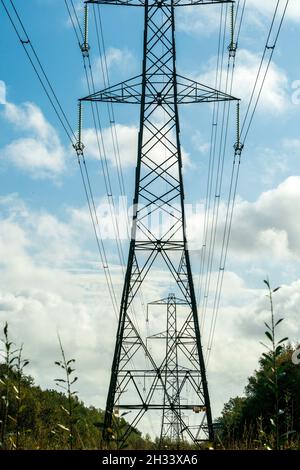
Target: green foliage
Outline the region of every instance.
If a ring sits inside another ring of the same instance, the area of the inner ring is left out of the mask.
[[[67,360],[60,339],[59,341],[62,360],[54,362],[64,374],[54,380],[62,391],[50,390],[42,390],[39,386],[35,385],[32,377],[25,375],[24,370],[28,364],[28,360],[22,358],[23,346],[16,348],[8,336],[8,326],[6,322],[3,331],[3,347],[1,351],[2,362],[0,364],[0,414],[1,448],[10,450],[17,449],[48,450],[69,449],[103,449],[102,435],[104,412],[91,406],[87,407],[79,400],[73,387],[77,380],[77,376],[75,376],[74,359]],[[128,449],[151,449],[154,445],[148,436],[145,440],[137,429],[128,439]],[[120,426],[129,426],[121,416],[118,420]]]
[[[221,416],[218,420],[219,429],[217,436],[225,448],[248,448],[271,449],[276,447],[277,441],[276,424],[274,420],[274,384],[269,382],[274,374],[270,361],[271,353],[266,357],[265,355],[260,358],[259,367],[249,379],[245,391],[245,397],[237,397],[231,400],[225,405]],[[291,359],[294,349],[289,345],[282,348],[281,352],[276,359],[278,378],[277,386],[278,392],[278,424],[279,448],[300,448],[300,367],[293,364]]]
[[[20,414],[22,411],[22,399],[21,376],[24,368],[28,363],[28,361],[22,359],[22,353],[23,345],[19,349],[15,347],[14,343],[9,339],[7,322],[6,321],[3,331],[4,339],[1,339],[3,346],[0,353],[4,363],[2,366],[2,374],[0,375],[1,399],[1,406],[0,410],[1,422],[1,435],[0,446],[2,449],[19,448],[19,428]],[[9,421],[16,423],[16,436],[12,435],[9,431]],[[14,399],[18,402],[14,413],[10,413],[10,402]],[[16,371],[16,383],[12,382],[11,378],[13,371]]]
[[[284,373],[283,368],[278,359],[283,349],[282,343],[289,339],[287,337],[281,338],[278,342],[276,335],[278,326],[284,320],[281,318],[275,322],[274,308],[273,303],[273,294],[277,292],[281,287],[278,287],[272,290],[269,280],[263,280],[267,287],[270,306],[271,322],[270,324],[266,323],[267,331],[265,331],[265,335],[269,341],[270,345],[266,345],[262,343],[266,348],[268,352],[262,354],[266,362],[266,367],[265,374],[266,384],[270,390],[273,396],[272,399],[274,407],[274,414],[270,418],[272,442],[265,445],[269,448],[274,448],[278,450],[280,447],[279,420],[280,420],[279,399],[279,381],[280,375]]]
[[[224,407],[221,418],[218,419],[219,430],[217,436],[223,448],[249,448],[270,449],[299,448],[300,430],[300,367],[294,365],[292,361],[293,349],[290,345],[285,346],[284,343],[288,338],[277,339],[277,330],[283,321],[283,317],[276,320],[274,312],[273,296],[281,287],[272,289],[269,280],[264,280],[268,290],[268,296],[270,307],[270,323],[265,321],[267,344],[262,343],[267,350],[259,360],[259,367],[249,379],[245,391],[246,397],[237,397],[229,401]]]
[[[72,450],[75,439],[76,425],[78,420],[76,416],[76,409],[78,405],[78,401],[76,399],[76,393],[78,392],[72,390],[72,387],[79,377],[72,375],[76,371],[72,367],[75,363],[75,359],[67,360],[65,354],[60,337],[58,336],[59,342],[62,359],[61,361],[55,361],[55,365],[63,369],[65,378],[56,378],[55,381],[58,386],[64,390],[67,396],[68,402],[68,407],[60,406],[65,415],[66,424],[57,423],[57,427],[64,432],[67,432],[69,445],[70,450]]]

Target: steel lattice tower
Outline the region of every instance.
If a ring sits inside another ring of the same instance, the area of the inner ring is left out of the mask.
[[[180,401],[181,397],[180,380],[180,364],[178,359],[180,355],[179,351],[180,339],[178,336],[177,315],[177,305],[187,305],[185,300],[176,298],[174,294],[169,294],[168,297],[151,303],[148,305],[162,305],[167,307],[167,312],[166,331],[152,336],[151,339],[163,339],[165,342],[165,368],[162,372],[162,378],[164,382],[163,391],[163,409],[160,439],[160,447],[162,447],[167,440],[171,441],[178,449],[180,446],[180,442],[183,438],[181,424],[183,420],[181,414]],[[169,406],[169,400],[171,400],[171,406]],[[178,413],[174,412],[175,407]]]
[[[177,74],[176,65],[174,7],[223,3],[234,3],[227,0],[98,0],[85,3],[136,6],[144,7],[144,34],[142,74],[84,98],[85,101],[117,103],[134,103],[140,105],[140,122],[135,183],[133,221],[127,267],[121,303],[119,320],[104,422],[104,439],[117,438],[119,447],[123,446],[133,429],[137,426],[144,414],[157,410],[163,417],[163,434],[168,418],[172,420],[172,428],[177,429],[176,434],[197,444],[204,440],[213,440],[212,420],[205,366],[202,351],[196,300],[186,234],[186,229],[178,105],[186,103],[199,103],[232,100],[231,96]],[[135,299],[141,287],[147,280],[155,265],[160,271],[164,267],[172,279],[174,296],[183,298],[187,308],[181,319],[176,336],[176,358],[172,355],[172,361],[177,361],[176,373],[166,377],[170,372],[170,357],[166,355],[156,357],[140,332],[142,315],[135,305]],[[149,221],[159,212],[161,216],[159,234]],[[191,396],[189,401],[182,401],[180,396],[187,387]],[[126,413],[129,426],[120,426],[120,417]],[[148,387],[143,389],[142,380],[147,381]]]

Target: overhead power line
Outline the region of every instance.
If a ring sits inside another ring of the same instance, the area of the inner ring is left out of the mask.
[[[67,117],[42,63],[34,47],[20,15],[12,0],[10,0],[11,9],[10,10],[4,0],[0,1],[18,38],[49,101],[70,143],[75,147],[77,138]],[[90,178],[85,159],[83,150],[77,157],[84,191],[92,224],[98,250],[107,285],[110,298],[115,315],[118,317],[118,303],[116,297],[115,288],[110,270],[97,216],[93,192],[91,186]]]

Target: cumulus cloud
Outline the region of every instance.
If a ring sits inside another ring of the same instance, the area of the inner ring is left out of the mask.
[[[270,16],[274,11],[277,3],[272,0],[264,0],[263,2],[259,0],[247,0],[248,8],[252,8],[257,12],[262,14]],[[287,10],[286,14],[286,18],[291,21],[296,22],[300,22],[300,6],[298,0],[290,0]],[[279,5],[279,13],[282,13],[286,2],[281,2],[281,5]]]
[[[259,110],[281,112],[286,110],[289,102],[288,93],[288,78],[285,71],[281,69],[273,62],[269,69],[259,103]],[[244,105],[248,104],[256,79],[261,59],[261,56],[244,49],[239,50],[235,69],[232,95],[241,99]],[[211,59],[206,71],[196,78],[198,81],[209,86],[214,87],[216,74],[215,67],[215,59]],[[267,64],[265,63],[262,68],[262,72],[257,84],[257,90],[259,91],[264,76],[264,72]],[[222,80],[220,85],[221,91],[225,90],[226,77],[226,73],[223,73]]]
[[[62,174],[65,169],[67,152],[63,146],[55,129],[46,119],[39,107],[34,104],[29,102],[18,105],[6,101],[2,116],[12,127],[13,131],[23,134],[24,136],[13,140],[0,150],[0,158],[8,161],[18,168],[27,173],[33,178],[55,178]]]
[[[209,7],[199,8],[199,6],[178,9],[177,14],[177,26],[178,30],[184,32],[188,34],[205,36],[209,36],[213,33],[218,30],[220,23],[221,8],[217,5],[210,5]]]
[[[109,72],[109,75],[114,74],[114,76],[121,80],[130,78],[131,74],[137,74],[138,72],[137,68],[138,62],[135,58],[133,54],[129,49],[125,48],[122,49],[111,47],[106,50],[106,55],[98,57],[93,61],[93,65],[94,75],[95,84],[102,87],[104,86],[108,86],[107,81],[107,77],[106,73]]]
[[[78,217],[81,211],[77,208],[68,208],[63,219],[45,211],[37,211],[27,206],[16,194],[0,199],[1,214],[0,223],[0,324],[8,321],[12,336],[16,343],[24,342],[24,353],[30,360],[30,372],[42,386],[52,387],[56,371],[51,365],[60,355],[57,340],[57,329],[61,335],[66,352],[77,359],[80,395],[88,403],[104,407],[107,390],[117,322],[107,287],[103,270],[99,269],[98,256],[91,241],[82,236],[82,219],[87,225],[90,221]],[[115,253],[112,248],[107,253],[111,276],[117,298],[119,304],[123,281],[122,270],[118,262],[114,264]],[[162,290],[170,280],[157,271],[147,289],[147,293],[153,299],[160,298]]]
[[[24,138],[22,139],[18,139],[7,145],[2,151],[2,157],[11,161],[16,167],[29,173],[34,179],[45,178],[52,178],[62,173],[65,167],[64,159],[65,157],[65,150],[61,147],[52,149],[52,144],[47,145],[45,142],[39,141],[32,138]]]
[[[190,35],[203,36],[210,36],[219,30],[220,22],[220,16],[224,25],[225,14],[219,5],[211,6],[203,8],[196,6],[183,9],[178,9],[177,14],[177,29]],[[266,25],[270,25],[277,3],[273,0],[247,0],[244,16],[244,23],[260,27],[266,29]],[[290,0],[288,7],[286,11],[285,20],[296,22],[300,22],[300,8],[298,0]],[[286,2],[284,1],[279,3],[277,18],[281,18]],[[229,23],[227,23],[228,28],[229,30]]]
[[[83,130],[83,140],[85,145],[86,155],[99,160],[99,147],[100,146],[100,158],[106,158],[113,166],[117,166],[116,150],[116,146],[113,140],[115,130],[109,127],[102,130],[102,139],[99,134],[99,146],[97,136],[96,130],[91,128]],[[137,159],[138,131],[138,127],[131,125],[132,126],[117,124],[115,126],[118,142],[118,146],[120,153],[120,158],[122,167],[135,166]],[[163,143],[157,142],[155,138],[148,146],[150,149],[148,154],[152,160],[160,164],[166,159],[170,152],[165,147]],[[191,165],[189,154],[182,148],[182,157],[186,168]],[[173,142],[175,142],[175,133],[173,132],[166,136]],[[144,141],[147,141],[153,135],[146,131]],[[156,123],[157,130],[163,127],[163,123]],[[166,144],[170,146],[166,139]],[[175,171],[175,167],[171,171]]]
[[[292,176],[285,180],[276,187],[261,194],[256,201],[251,202],[237,198],[234,211],[230,242],[230,261],[240,267],[242,265],[248,269],[254,268],[272,271],[288,264],[290,267],[300,259],[300,247],[299,236],[300,226],[298,222],[297,212],[300,202],[300,176]],[[211,209],[208,219],[208,229],[205,248],[203,248],[204,235],[203,230],[205,218],[205,204],[201,202],[193,207],[186,206],[187,222],[187,231],[190,249],[196,266],[200,266],[200,261],[204,255],[207,264],[210,244],[213,240],[213,261],[212,270],[218,272],[221,256],[226,215],[226,206],[221,200],[218,212],[218,224],[215,232],[212,228],[212,222],[216,220]],[[214,272],[211,279],[214,286]]]
[[[137,154],[137,142],[138,130],[135,126],[131,126],[116,124],[115,126],[118,138],[118,144],[122,166],[131,166],[136,164]],[[110,127],[107,128],[103,129],[102,134],[103,140],[99,138],[101,157],[102,158],[106,157],[113,166],[117,166],[115,142],[113,140],[114,130]],[[94,159],[99,159],[99,150],[97,136],[95,129],[90,128],[83,130],[83,139],[86,149],[86,154]],[[104,142],[104,147],[102,143],[102,142]]]
[[[213,405],[213,412],[215,416],[220,414],[224,401],[228,401],[230,397],[243,394],[247,379],[258,366],[258,359],[265,350],[260,343],[265,341],[265,327],[264,322],[270,322],[270,307],[262,277],[259,286],[249,288],[242,282],[234,282],[230,290],[235,292],[235,298],[240,299],[240,306],[228,301],[222,302],[217,324],[213,346],[210,356],[208,371],[208,376],[211,398]],[[292,344],[297,344],[300,339],[300,334],[298,314],[300,306],[300,280],[298,279],[288,284],[282,284],[280,289],[274,296],[274,311],[276,319],[283,317],[285,321],[280,324],[278,334],[280,338],[287,336]],[[206,331],[209,329],[211,320],[211,311],[207,312],[208,317]],[[231,273],[226,273],[224,278],[228,277],[227,284],[233,280]],[[225,297],[228,286],[224,290]],[[277,287],[276,283],[273,288]]]
[[[232,236],[232,250],[236,252],[239,256],[249,258],[249,256],[260,257],[266,258],[271,256],[274,261],[281,262],[287,259],[299,259],[300,255],[299,233],[300,227],[297,223],[296,209],[299,205],[300,201],[300,176],[294,176],[288,178],[277,187],[269,191],[262,193],[258,199],[253,204],[242,200],[237,204],[234,219],[234,223],[238,230],[234,230]]]
[[[0,199],[1,212],[0,227],[0,320],[3,324],[7,319],[14,342],[25,344],[25,354],[31,361],[29,371],[42,386],[52,387],[56,372],[52,362],[60,357],[57,341],[57,329],[61,335],[67,355],[77,359],[78,384],[80,397],[90,404],[104,407],[109,378],[109,367],[112,357],[117,323],[106,288],[103,273],[96,268],[96,256],[82,236],[82,223],[88,223],[78,208],[69,208],[62,220],[45,211],[34,211],[14,194]],[[259,343],[263,336],[263,323],[268,317],[268,306],[263,285],[250,288],[244,280],[234,272],[225,273],[223,296],[208,371],[208,375],[214,415],[219,415],[225,399],[242,392],[248,376],[253,372],[262,349]],[[285,199],[286,208],[291,204],[297,207],[299,178],[286,181],[271,193],[264,193],[250,210],[249,203],[239,209],[244,213],[239,215],[251,224],[256,217],[260,221],[267,215],[275,217],[271,199],[275,204],[281,199]],[[286,317],[284,334],[288,334],[293,342],[300,337],[297,315],[300,305],[300,280],[287,285],[283,286],[276,298],[276,309]],[[170,281],[161,270],[155,270],[146,289],[146,297],[152,300],[160,298]],[[113,282],[120,297],[123,279],[119,266],[110,263]],[[212,309],[208,307],[205,328],[202,333],[205,355],[212,316]],[[156,331],[161,320],[154,311],[150,319],[150,327]],[[265,225],[268,229],[275,224],[269,218]],[[255,209],[260,215],[251,217],[251,211]],[[248,250],[246,237],[244,251]],[[297,198],[286,200],[293,195]]]
[[[94,401],[91,395],[98,395],[94,403],[99,406],[104,404],[106,383],[109,371],[105,368],[99,371],[100,357],[106,357],[107,364],[111,360],[115,323],[109,297],[106,292],[104,276],[96,267],[96,260],[81,241],[79,231],[68,219],[62,220],[46,212],[36,212],[26,206],[16,195],[0,199],[2,217],[0,221],[0,321],[2,325],[7,320],[13,338],[17,343],[24,342],[26,355],[30,360],[30,372],[42,386],[52,387],[56,371],[51,365],[59,356],[57,340],[57,330],[59,330],[68,354],[78,359],[77,364],[81,378],[79,385],[80,392],[90,404]],[[93,376],[94,390],[89,387],[89,376]],[[118,270],[114,277],[115,285],[118,291]],[[101,333],[104,329],[108,332],[108,336],[102,338]]]

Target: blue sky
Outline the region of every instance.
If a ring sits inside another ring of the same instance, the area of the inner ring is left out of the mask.
[[[107,364],[111,362],[116,325],[94,241],[77,164],[74,154],[11,26],[1,6],[0,133],[0,322],[8,321],[15,342],[25,342],[25,351],[31,362],[30,371],[40,385],[52,387],[55,374],[53,363],[59,354],[56,332],[58,328],[68,354],[77,358],[80,396],[88,403],[104,407],[109,375]],[[290,0],[290,5],[252,128],[243,154],[230,250],[214,344],[208,371],[214,416],[218,415],[224,402],[242,391],[248,377],[256,366],[261,349],[259,342],[263,335],[263,322],[268,315],[262,280],[268,275],[273,283],[284,287],[278,292],[276,309],[287,318],[281,329],[295,342],[300,336],[297,314],[300,303],[300,228],[298,213],[300,198],[300,106],[297,93],[300,65],[298,61],[300,10],[297,0]],[[77,99],[88,94],[79,49],[62,0],[31,0],[25,3],[15,0],[28,33],[67,115],[76,130]],[[217,25],[219,6],[193,8],[177,11],[177,65],[179,72],[211,86],[215,63],[218,30]],[[110,81],[116,83],[140,72],[143,17],[141,9],[102,6],[101,11]],[[182,143],[186,157],[184,171],[187,204],[203,204],[208,163],[211,107],[194,105],[180,108]],[[241,117],[244,112],[265,42],[276,0],[248,0],[236,62],[234,95],[241,98]],[[116,106],[115,113],[128,200],[132,200],[138,114],[138,107]],[[105,204],[105,192],[100,162],[96,159],[95,142],[91,131],[85,130],[86,153],[96,199],[100,212]],[[113,241],[108,238],[105,242],[116,291],[120,296],[122,275]],[[119,194],[109,135],[109,123],[105,108],[101,114],[116,202]],[[97,65],[99,60],[92,23],[90,33],[91,59],[97,79],[96,87],[101,89],[103,82]],[[224,195],[226,191],[234,141],[234,114],[232,114],[226,159]],[[191,230],[192,259],[196,277],[199,270],[199,239],[196,231]],[[150,288],[149,297],[159,298],[164,292],[158,281]],[[190,227],[198,227],[204,219],[201,211],[189,218]],[[93,128],[88,108],[84,117],[84,129]],[[209,333],[203,330],[204,347]],[[127,240],[122,244],[126,254]],[[225,211],[221,200],[221,214]]]

